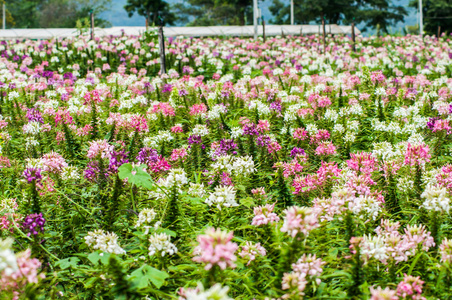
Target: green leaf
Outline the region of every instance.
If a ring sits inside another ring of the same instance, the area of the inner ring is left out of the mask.
[[[68,257],[70,258],[63,259],[56,262],[56,265],[61,267],[62,269],[66,269],[70,267],[74,268],[77,267],[77,263],[81,260],[79,258],[75,257]]]
[[[255,206],[255,204],[253,198],[249,197],[245,198],[243,198],[240,200],[240,204],[244,205],[244,206],[249,208],[253,206]]]
[[[133,184],[139,187],[143,187],[148,189],[152,189],[153,185],[153,182],[151,176],[143,170],[147,166],[143,164],[142,165],[135,167],[131,167],[133,166],[129,163],[125,163],[127,164],[124,164],[118,168],[118,175],[120,179],[125,179],[127,178],[129,183]]]
[[[146,264],[131,273],[131,277],[139,289],[147,288],[150,284],[150,282],[159,289],[163,286],[165,279],[169,277],[167,273],[154,268]]]
[[[98,251],[94,252],[88,255],[88,260],[95,265],[97,265],[100,259],[99,253],[97,252]]]

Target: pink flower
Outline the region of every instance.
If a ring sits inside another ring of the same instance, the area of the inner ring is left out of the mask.
[[[38,259],[31,258],[31,252],[29,249],[19,254],[16,257],[17,262],[18,270],[11,274],[12,275],[1,274],[0,279],[0,295],[2,291],[5,292],[22,294],[25,288],[28,283],[38,283],[39,279],[45,278],[45,274],[38,274],[41,263]]]
[[[255,244],[249,241],[247,241],[245,246],[243,246],[241,251],[238,255],[244,258],[248,259],[247,266],[253,261],[256,259],[256,255],[265,256],[266,256],[266,248],[262,247],[260,243]]]
[[[315,153],[317,155],[334,155],[338,152],[336,152],[336,148],[333,143],[329,142],[323,142],[319,144],[320,145],[316,148]]]
[[[308,132],[302,128],[297,128],[293,133],[293,137],[298,140],[303,140],[307,138]]]
[[[233,236],[233,232],[222,231],[220,229],[208,228],[205,235],[200,235],[196,238],[199,244],[194,250],[194,254],[197,255],[192,259],[197,262],[206,263],[205,269],[210,270],[213,266],[218,265],[223,271],[227,267],[235,268],[234,260],[236,262],[236,257],[234,254],[238,247],[236,243],[231,242]]]
[[[201,103],[202,104],[196,104],[191,107],[190,110],[189,114],[193,116],[199,115],[207,112],[207,108],[205,104]]]
[[[176,133],[182,133],[183,131],[183,130],[182,126],[177,124],[178,125],[176,125],[172,127],[171,128],[171,132]]]
[[[182,159],[182,161],[185,161],[187,154],[187,152],[185,148],[179,148],[177,149],[173,149],[170,159],[172,161],[176,161],[180,159]]]
[[[317,216],[312,208],[304,207],[293,206],[288,208],[284,211],[285,215],[284,222],[281,231],[286,232],[292,237],[296,237],[299,232],[305,235],[308,235],[310,231],[318,227],[319,226]]]
[[[52,151],[52,152],[46,154],[42,157],[41,162],[43,166],[43,171],[47,171],[53,173],[58,174],[62,172],[64,168],[68,166],[68,165],[63,157],[58,153]]]
[[[109,144],[106,140],[98,140],[90,142],[90,146],[88,152],[87,157],[92,159],[97,158],[105,158],[110,159],[112,153],[114,149],[114,146]]]
[[[404,278],[403,281],[398,284],[397,289],[397,295],[403,299],[423,300],[427,298],[423,297],[422,296],[422,286],[424,282],[419,278],[421,277],[416,277],[409,275],[404,274]]]
[[[429,147],[425,143],[421,143],[418,145],[411,145],[409,142],[405,153],[405,157],[404,164],[407,165],[413,166],[414,165],[424,165],[425,163],[430,161],[431,156],[429,153]]]
[[[441,262],[445,263],[449,263],[452,262],[452,240],[445,238],[442,242],[439,248],[441,256]]]
[[[375,159],[372,155],[371,153],[362,152],[360,153],[351,153],[350,155],[351,159],[347,160],[347,164],[350,169],[360,172],[364,173],[369,174],[376,170],[377,166],[376,160]]]
[[[264,206],[258,206],[254,208],[254,213],[255,215],[252,221],[252,225],[255,226],[265,225],[269,223],[278,222],[279,222],[280,218],[278,217],[276,213],[273,213],[274,208],[276,203],[271,204],[273,205],[267,204]]]

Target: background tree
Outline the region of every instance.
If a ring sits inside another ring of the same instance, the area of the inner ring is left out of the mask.
[[[108,22],[100,17],[101,13],[107,10],[111,0],[98,0],[94,1],[84,0],[46,0],[40,7],[38,12],[39,26],[45,28],[75,28],[77,20],[89,18],[91,9],[93,10],[95,17],[95,27],[106,27],[112,25]]]
[[[177,9],[179,17],[182,22],[188,22],[186,26],[203,26],[226,25],[244,25],[252,23],[252,10],[253,0],[187,0],[182,4],[176,4],[175,7]]]
[[[123,7],[128,13],[129,17],[133,16],[135,12],[144,17],[148,20],[149,24],[160,25],[158,19],[159,15],[163,20],[164,25],[166,24],[173,25],[176,20],[176,17],[174,13],[170,11],[170,5],[166,2],[162,0],[127,0],[127,4]]]
[[[353,20],[357,23],[363,22],[365,25],[363,31],[369,28],[376,28],[378,26],[383,32],[387,32],[390,26],[400,21],[403,21],[407,12],[404,7],[393,5],[391,0],[318,0],[314,1],[308,0],[294,0],[294,16],[296,24],[307,24],[311,22],[320,23],[323,16],[328,24],[349,24]],[[288,2],[284,3],[280,0],[274,0],[269,9],[274,16],[273,23],[280,24],[286,24],[290,23],[290,7]]]
[[[6,5],[11,14],[12,18],[14,19],[16,28],[34,28],[39,27],[39,19],[38,14],[40,7],[44,1],[42,0],[8,0]]]
[[[441,26],[441,32],[452,32],[452,1],[448,0],[423,0],[424,33],[431,35],[433,34],[436,35],[438,30],[438,26]],[[409,4],[412,7],[418,8],[418,0],[411,0]]]
[[[15,26],[15,21],[11,13],[7,7],[5,10],[5,14],[6,24],[5,24],[7,28],[10,28]],[[0,15],[0,24],[3,24],[3,11]],[[5,4],[7,3],[3,0],[4,1],[0,1],[0,7],[4,2]]]

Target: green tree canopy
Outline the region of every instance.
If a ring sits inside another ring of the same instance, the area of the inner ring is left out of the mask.
[[[139,15],[144,16],[148,20],[150,24],[160,25],[159,17],[163,20],[163,24],[175,25],[176,17],[174,13],[170,11],[170,5],[166,2],[162,0],[127,0],[127,4],[123,7],[128,13],[129,17],[133,16],[135,12]]]
[[[448,0],[423,0],[423,18],[424,32],[428,34],[436,34],[439,26],[441,26],[441,32],[446,32],[444,31],[452,32],[452,1]],[[418,8],[418,0],[411,0],[409,5],[412,7]]]
[[[357,23],[363,22],[365,25],[364,31],[367,28],[374,28],[379,26],[382,31],[387,32],[390,26],[400,21],[403,21],[407,11],[401,6],[391,5],[392,0],[318,0],[314,1],[308,0],[294,0],[294,20],[296,24],[307,24],[310,22],[320,23],[323,16],[328,24],[337,24],[341,23],[348,24],[353,20]],[[290,21],[290,6],[280,0],[273,0],[273,4],[269,8],[274,17],[273,23],[280,24],[288,24]]]
[[[252,8],[253,0],[187,0],[182,4],[175,5],[181,20],[181,21],[188,22],[187,26],[203,26],[226,25],[245,25],[252,22]]]
[[[8,0],[6,4],[16,28],[53,28],[64,27],[73,28],[79,19],[88,17],[91,10],[95,13],[95,25],[103,27],[110,24],[98,16],[102,13],[107,10],[111,0]]]

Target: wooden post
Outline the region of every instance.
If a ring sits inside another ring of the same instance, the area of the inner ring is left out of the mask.
[[[91,12],[91,40],[94,40],[94,14],[92,9]]]
[[[160,58],[160,62],[161,66],[160,71],[161,69],[161,74],[166,74],[166,70],[165,51],[165,46],[163,28],[163,21],[159,28],[158,39],[159,37],[159,42]]]
[[[354,53],[356,51],[355,42],[355,26],[354,22],[352,22],[351,27],[352,43],[352,49]]]
[[[262,21],[263,35],[263,40],[264,44],[266,42],[265,27],[265,21],[262,17]]]
[[[323,37],[323,52],[325,55],[326,51],[326,38],[325,25],[325,21],[323,13],[322,12],[321,19],[322,17],[322,21]]]
[[[146,27],[146,31],[148,31],[149,22],[147,17],[146,19],[145,25]]]
[[[438,31],[437,36],[438,40],[439,40],[441,33],[441,27],[442,26],[438,25]]]

